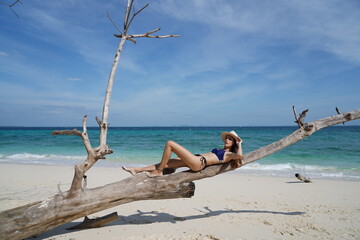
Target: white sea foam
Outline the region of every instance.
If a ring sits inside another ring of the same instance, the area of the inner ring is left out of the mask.
[[[54,159],[58,158],[65,159],[82,159],[85,157],[83,156],[68,156],[64,155],[46,154],[37,154],[23,153],[19,153],[21,154],[16,154],[10,155],[6,158],[13,159]]]
[[[238,170],[247,173],[262,174],[276,176],[293,176],[293,174],[298,173],[304,174],[308,177],[315,178],[339,179],[352,180],[360,180],[360,172],[353,169],[347,169],[349,170],[341,169],[331,166],[306,165],[290,163],[278,164],[267,164],[253,163],[243,167]]]
[[[292,163],[274,164],[266,164],[252,163],[241,168],[244,169],[249,170],[270,171],[284,171],[293,170],[314,171],[334,171],[337,169],[334,167],[326,166],[306,165],[296,164]]]
[[[259,174],[266,175],[292,177],[295,173],[299,173],[311,178],[319,178],[338,179],[353,180],[360,181],[360,170],[355,168],[345,169],[340,169],[333,166],[305,165],[292,163],[270,164],[262,164],[257,162],[246,165],[235,172],[242,173]],[[75,155],[37,154],[27,153],[21,153],[9,155],[0,154],[0,162],[5,163],[30,164],[53,165],[74,165],[83,161],[86,157],[85,155],[81,156]],[[126,163],[126,159],[116,157],[116,158],[99,161],[96,166],[111,167],[118,167],[122,165],[131,165],[131,163]],[[144,166],[147,164],[136,164],[132,163],[132,165],[140,166]],[[177,171],[183,170],[182,168]]]
[[[0,162],[9,163],[31,164],[37,164],[58,165],[67,165],[75,163],[73,162],[78,162],[86,158],[84,157],[86,156],[71,156],[51,154],[39,154],[23,153],[19,153],[17,154],[13,154],[8,156],[4,155],[0,155]]]

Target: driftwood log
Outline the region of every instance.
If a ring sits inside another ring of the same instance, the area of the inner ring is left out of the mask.
[[[312,181],[308,178],[305,177],[298,173],[296,173],[295,176],[296,178],[303,182],[307,183],[311,183]]]
[[[124,179],[124,180],[93,189],[83,189],[70,197],[66,194],[58,194],[43,201],[33,203],[23,206],[5,211],[0,213],[0,238],[6,240],[6,239],[13,240],[27,238],[45,232],[63,224],[99,211],[114,207],[115,206],[135,201],[161,199],[188,198],[194,195],[195,189],[195,185],[193,181],[214,176],[226,172],[231,171],[230,163],[210,166],[199,172],[186,171],[149,179],[145,174],[140,174]],[[323,128],[360,118],[360,110],[341,114],[307,123],[302,127],[298,129],[291,134],[278,141],[258,149],[249,153],[245,154],[241,166],[245,165],[274,153],[303,139],[311,135],[315,132]]]

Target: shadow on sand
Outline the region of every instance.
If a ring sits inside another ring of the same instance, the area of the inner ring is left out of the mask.
[[[120,215],[118,220],[108,224],[105,226],[122,226],[134,224],[139,225],[145,224],[160,223],[168,222],[174,224],[180,221],[186,221],[205,218],[222,215],[223,214],[239,214],[243,213],[266,214],[285,215],[290,216],[298,216],[303,214],[306,212],[295,211],[297,212],[284,212],[261,210],[235,210],[231,209],[217,210],[214,211],[205,206],[203,209],[194,209],[200,212],[196,215],[194,215],[179,217],[168,213],[153,211],[149,212],[145,212],[138,210],[136,214],[134,214],[127,216],[122,216]],[[65,229],[81,223],[79,222],[71,222],[58,227],[46,233],[40,235],[35,238],[41,240],[42,239],[52,237],[63,234],[76,231],[83,231],[81,230],[72,230],[72,231]],[[28,239],[34,239],[33,237]]]

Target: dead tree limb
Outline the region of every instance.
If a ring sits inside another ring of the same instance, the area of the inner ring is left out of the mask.
[[[122,34],[122,32],[113,20],[108,11],[107,10],[107,15],[110,20],[113,24],[116,29]]]
[[[292,106],[295,118],[295,124],[296,122],[299,128],[300,128],[304,126],[305,122],[304,123],[306,115],[308,111],[308,109],[304,110],[299,116],[299,119],[297,116],[296,110],[294,106],[293,107]]]
[[[18,3],[23,4],[21,1],[22,0],[15,0],[13,3],[9,4],[7,4],[0,2],[0,4],[8,6],[10,9],[14,14],[17,18],[19,18],[18,14],[14,11],[13,7]]]
[[[337,106],[335,109],[338,114],[341,114],[340,110],[339,110]],[[342,124],[345,125],[345,123]]]
[[[243,160],[244,164],[247,164],[274,153],[305,138],[311,135],[315,132],[323,128],[335,125],[353,120],[360,118],[360,110],[354,111],[329,117],[311,122],[304,124],[304,126],[300,128],[291,134],[280,140],[271,144],[254,151],[245,155]]]
[[[295,176],[296,178],[303,182],[307,183],[311,183],[312,181],[308,178],[305,177],[298,173],[296,173]]]
[[[30,237],[52,229],[63,224],[99,211],[104,210],[119,205],[135,201],[161,199],[188,198],[194,195],[195,187],[194,181],[201,179],[215,176],[219,174],[233,170],[230,163],[210,166],[199,172],[186,171],[154,178],[149,178],[144,174],[139,174],[133,177],[126,178],[124,180],[93,189],[85,189],[79,192],[71,198],[66,198],[62,193],[49,198],[41,202],[37,202],[5,211],[0,213],[0,238],[5,240],[10,239],[14,240]],[[333,116],[307,123],[302,128],[298,129],[289,135],[273,143],[246,154],[245,155],[240,167],[270,155],[311,135],[320,129],[356,119],[360,119],[360,110],[350,112]]]
[[[164,38],[175,37],[179,37],[180,35],[149,35],[161,30],[162,29],[158,28],[156,29],[151,31],[143,34],[139,34],[127,35],[127,40],[129,40],[135,43],[136,43],[136,40],[133,38],[139,38],[143,37],[152,38]],[[122,38],[123,36],[123,34],[114,34],[115,37]]]

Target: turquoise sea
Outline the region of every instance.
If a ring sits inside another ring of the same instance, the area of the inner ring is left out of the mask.
[[[107,160],[99,160],[95,166],[120,168],[123,164],[136,166],[157,163],[161,158],[164,145],[167,140],[174,140],[194,153],[202,153],[207,152],[216,147],[222,147],[220,132],[234,130],[242,137],[244,154],[278,140],[295,131],[297,127],[111,127],[108,133],[108,143],[114,153],[107,156]],[[339,125],[321,130],[310,137],[299,142],[270,156],[236,170],[236,174],[246,173],[292,177],[297,172],[311,178],[324,178],[360,181],[360,126],[346,126]],[[74,165],[85,158],[86,152],[80,137],[74,136],[51,136],[52,130],[70,129],[74,128],[46,128],[2,127],[0,130],[0,163],[59,165]],[[87,128],[93,146],[98,146],[99,128]]]

